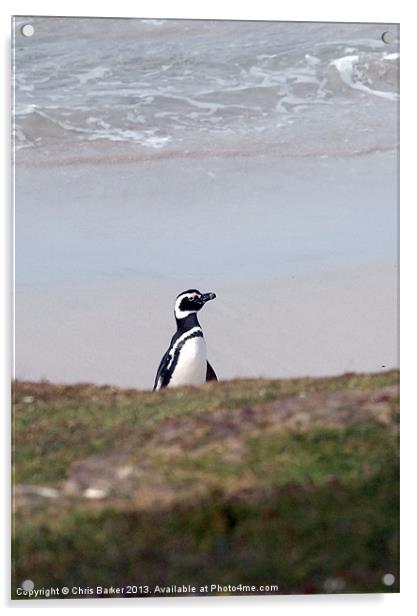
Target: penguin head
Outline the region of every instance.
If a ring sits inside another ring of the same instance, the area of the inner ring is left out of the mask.
[[[202,293],[196,289],[189,289],[179,294],[176,299],[175,306],[175,316],[177,319],[181,319],[191,314],[199,311],[204,306],[206,302],[216,298],[215,293]]]

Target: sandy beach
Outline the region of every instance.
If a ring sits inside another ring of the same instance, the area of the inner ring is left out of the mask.
[[[240,377],[277,377],[329,375],[355,371],[378,371],[398,366],[397,335],[396,269],[391,263],[350,270],[283,279],[267,285],[216,287],[217,299],[202,312],[200,320],[206,336],[209,357],[221,379]],[[45,378],[53,382],[89,382],[113,384],[147,389],[151,388],[159,360],[175,328],[172,312],[172,298],[176,292],[176,288],[163,288],[151,282],[144,287],[72,287],[56,290],[20,290],[17,297],[16,378],[36,380]]]
[[[336,374],[348,371],[374,371],[397,367],[397,295],[395,186],[391,173],[393,153],[377,154],[348,159],[294,160],[268,158],[155,161],[151,163],[56,167],[52,176],[46,168],[19,167],[17,226],[16,291],[16,378],[65,382],[88,381],[150,389],[159,360],[175,329],[172,311],[173,298],[183,289],[193,287],[216,292],[219,297],[200,314],[211,359],[220,377],[277,377]]]

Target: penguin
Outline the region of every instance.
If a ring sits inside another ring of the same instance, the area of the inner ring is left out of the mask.
[[[162,358],[156,374],[153,391],[168,387],[175,387],[187,385],[198,385],[208,381],[218,381],[217,376],[207,359],[206,345],[201,327],[196,315],[207,302],[216,298],[215,293],[202,293],[196,289],[188,289],[178,295],[175,302],[174,313],[177,326],[177,330],[172,339],[168,349]]]

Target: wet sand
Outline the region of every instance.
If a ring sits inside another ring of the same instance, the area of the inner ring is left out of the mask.
[[[333,375],[347,371],[375,371],[397,367],[397,207],[395,151],[364,156],[290,159],[276,157],[183,159],[131,164],[74,165],[48,168],[17,167],[16,218],[16,378],[68,382],[86,381],[144,388],[152,387],[155,371],[175,328],[172,312],[173,299],[182,290],[193,287],[216,292],[219,297],[201,313],[210,359],[221,378]]]

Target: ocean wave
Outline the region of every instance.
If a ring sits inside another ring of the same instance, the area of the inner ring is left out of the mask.
[[[386,54],[372,62],[368,61],[360,60],[359,55],[349,55],[338,58],[331,61],[330,65],[336,67],[343,82],[351,88],[375,96],[392,100],[397,100],[399,96],[397,92],[389,90],[380,90],[370,86],[377,78],[386,85],[388,80],[386,78],[389,72],[384,65],[384,61],[389,62],[399,59],[399,54]],[[390,83],[391,87],[393,87],[394,83]],[[395,79],[397,74],[395,71]],[[384,76],[384,80],[380,79]]]
[[[260,138],[265,139],[265,147],[294,142],[289,149],[308,149],[322,135],[321,152],[334,151],[343,145],[348,153],[369,148],[369,133],[373,133],[376,146],[396,145],[399,60],[398,43],[384,45],[378,36],[383,29],[381,25],[339,24],[298,24],[234,22],[198,22],[167,20],[110,20],[63,18],[34,18],[36,36],[19,42],[14,51],[15,139],[16,150],[43,150],[53,152],[73,150],[86,143],[124,143],[151,150],[195,150],[199,147],[234,151],[239,140],[243,145],[253,140],[256,147]],[[356,128],[347,140],[334,144],[349,122]],[[388,122],[380,122],[381,113],[389,118]],[[59,24],[61,37],[55,36]]]

